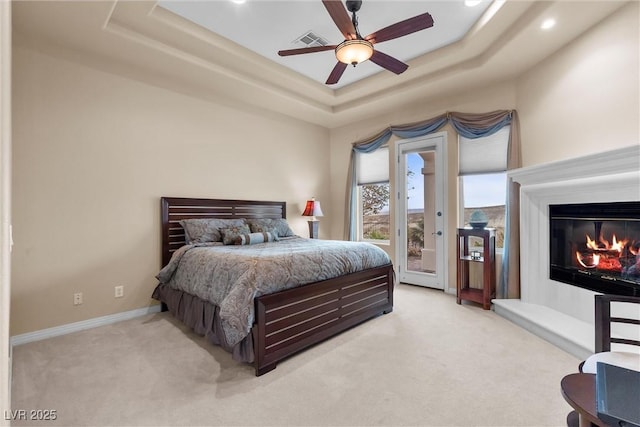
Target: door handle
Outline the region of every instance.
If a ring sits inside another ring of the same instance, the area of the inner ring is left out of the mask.
[[[439,231],[431,233],[432,235],[436,235],[441,236],[443,234],[442,231]]]

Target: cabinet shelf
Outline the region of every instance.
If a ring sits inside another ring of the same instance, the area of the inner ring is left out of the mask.
[[[457,267],[457,303],[461,304],[462,300],[472,301],[481,304],[485,310],[489,310],[491,306],[491,299],[495,297],[496,282],[495,271],[495,229],[487,228],[480,229],[466,228],[459,228],[457,232],[457,254],[458,258]],[[470,287],[470,277],[477,272],[480,287]],[[475,271],[470,267],[476,264]],[[481,254],[478,258],[477,253]]]

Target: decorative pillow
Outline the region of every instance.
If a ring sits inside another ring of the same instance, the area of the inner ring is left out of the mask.
[[[238,245],[251,245],[260,243],[278,241],[278,235],[270,232],[255,232],[257,233],[244,234],[240,236],[236,239],[235,244]]]
[[[279,237],[278,231],[276,227],[266,226],[252,226],[252,224],[249,224],[252,233],[270,233],[278,237]]]
[[[274,219],[265,218],[261,219],[249,219],[248,222],[250,226],[252,232],[275,232],[280,237],[288,237],[295,236],[295,234],[290,228],[286,220],[287,219]]]
[[[251,233],[249,226],[245,224],[241,224],[243,225],[229,227],[221,229],[220,231],[222,235],[222,240],[225,245],[237,244],[235,240],[239,240],[242,235],[247,235]]]
[[[184,228],[186,243],[190,244],[210,242],[218,242],[222,241],[222,236],[220,232],[220,228],[228,228],[242,225],[246,225],[245,219],[226,219],[204,218],[193,218],[179,221],[180,225]]]

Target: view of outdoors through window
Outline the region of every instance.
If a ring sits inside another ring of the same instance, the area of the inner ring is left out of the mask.
[[[407,186],[407,261],[411,270],[424,271],[422,267],[422,252],[424,248],[425,200],[424,177],[422,173],[425,164],[424,159],[419,153],[408,153],[406,156],[407,178],[406,182]],[[389,196],[389,183],[371,185],[364,185],[360,187],[360,194],[362,206],[362,239],[367,240],[388,241],[390,237]]]
[[[434,266],[425,267],[423,261],[423,250],[425,247],[425,208],[430,204],[425,202],[425,179],[422,171],[425,166],[425,160],[421,153],[406,153],[405,156],[407,173],[406,180],[407,213],[406,211],[407,238],[406,269],[412,271],[433,271]],[[436,214],[432,205],[432,215]],[[429,230],[430,233],[436,230]]]
[[[502,248],[504,239],[506,186],[506,172],[462,176],[464,215],[464,226],[469,226],[469,218],[472,212],[479,209],[485,213],[489,221],[487,227],[496,228],[496,247]],[[389,240],[390,236],[389,201],[389,183],[360,186],[360,197],[362,205],[362,239],[367,240]],[[424,192],[420,169],[422,165],[421,159],[409,156],[407,165],[408,191],[408,244],[409,254],[419,251],[423,246],[424,226],[423,217],[424,201],[422,196]]]
[[[488,219],[488,223],[487,227],[496,229],[496,248],[502,248],[504,244],[504,238],[506,191],[506,172],[499,172],[499,173],[468,175],[462,177],[463,198],[464,210],[464,227],[470,226],[469,219],[473,211],[480,210],[485,213]]]
[[[360,198],[362,205],[362,238],[365,240],[390,240],[390,234],[389,199],[390,191],[388,182],[381,184],[360,185]]]

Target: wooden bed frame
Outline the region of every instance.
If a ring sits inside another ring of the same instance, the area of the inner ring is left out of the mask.
[[[254,349],[254,361],[256,377],[274,369],[278,361],[369,319],[393,311],[393,296],[394,276],[392,264],[374,268],[259,297],[255,301],[255,320],[252,330]],[[161,197],[162,246],[162,266],[168,263],[173,252],[185,243],[185,233],[177,221],[190,218],[286,218],[286,202],[179,198]]]

